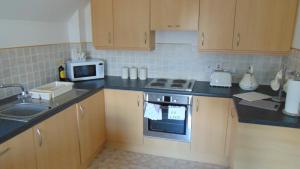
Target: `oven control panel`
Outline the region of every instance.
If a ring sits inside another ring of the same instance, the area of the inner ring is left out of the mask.
[[[145,93],[145,101],[150,102],[155,102],[172,103],[188,105],[191,105],[192,101],[192,96],[188,95],[173,94],[161,93]]]

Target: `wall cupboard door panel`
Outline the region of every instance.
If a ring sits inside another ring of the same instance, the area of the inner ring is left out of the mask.
[[[198,31],[198,27],[199,5],[199,0],[151,0],[151,30],[179,30],[194,31]]]
[[[92,16],[93,37],[93,43],[95,47],[99,49],[102,48],[112,48],[113,46],[113,1],[111,0],[92,0],[91,2]]]
[[[150,37],[151,37],[150,32],[150,0],[113,0],[114,20],[114,44],[115,48],[121,48],[143,50],[151,48]]]
[[[199,46],[200,50],[232,50],[232,46],[234,29],[234,24],[235,10],[236,0],[200,0],[200,6],[199,29]]]
[[[226,162],[225,152],[226,148],[226,138],[228,122],[228,117],[230,109],[229,107],[230,103],[230,99],[225,98],[203,97],[194,97],[192,125],[192,133],[191,150],[193,155],[199,158],[198,160],[204,160],[208,162],[216,163],[221,164]]]
[[[3,169],[37,169],[36,165],[35,148],[34,149],[33,132],[31,128],[15,137],[0,145],[0,168]]]
[[[89,161],[101,147],[105,143],[106,139],[105,118],[104,90],[101,91],[77,104],[77,114],[79,134],[80,149],[81,155],[81,161],[84,165],[89,162]]]
[[[108,141],[110,142],[124,144],[139,145],[143,144],[143,93],[141,92],[130,91],[120,90],[105,90],[106,112],[106,123],[108,134]]]
[[[37,163],[38,169],[77,169],[80,165],[80,159],[79,148],[77,127],[76,118],[76,107],[75,105],[68,108],[56,115],[37,125],[33,128],[35,133],[35,145],[37,157]]]
[[[293,36],[294,25],[297,7],[297,0],[237,0],[235,28],[234,43],[233,45],[235,50],[242,51],[274,52],[287,52],[290,50]]]

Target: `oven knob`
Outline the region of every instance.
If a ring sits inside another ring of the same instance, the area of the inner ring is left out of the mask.
[[[157,101],[161,101],[161,99],[159,98],[157,98]]]
[[[178,101],[174,99],[173,102],[176,103]]]

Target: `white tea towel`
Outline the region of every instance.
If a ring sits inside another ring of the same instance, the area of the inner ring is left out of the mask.
[[[160,105],[149,103],[145,103],[145,110],[144,117],[149,119],[152,120],[162,120],[162,111]]]
[[[182,107],[178,106],[169,106],[168,109],[168,119],[175,120],[185,120],[185,114],[186,108],[181,106]]]

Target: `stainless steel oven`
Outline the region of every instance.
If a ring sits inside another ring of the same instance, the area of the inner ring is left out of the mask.
[[[161,119],[157,120],[152,120],[148,118],[144,117],[144,135],[147,136],[163,138],[177,140],[186,142],[190,142],[191,138],[191,127],[192,105],[192,96],[188,95],[183,95],[163,93],[145,93],[144,101],[146,106],[148,102],[149,103],[160,107],[161,111]],[[184,119],[179,120],[169,119],[168,116],[170,106],[184,108],[185,110]],[[143,112],[145,112],[146,107],[145,107]]]

